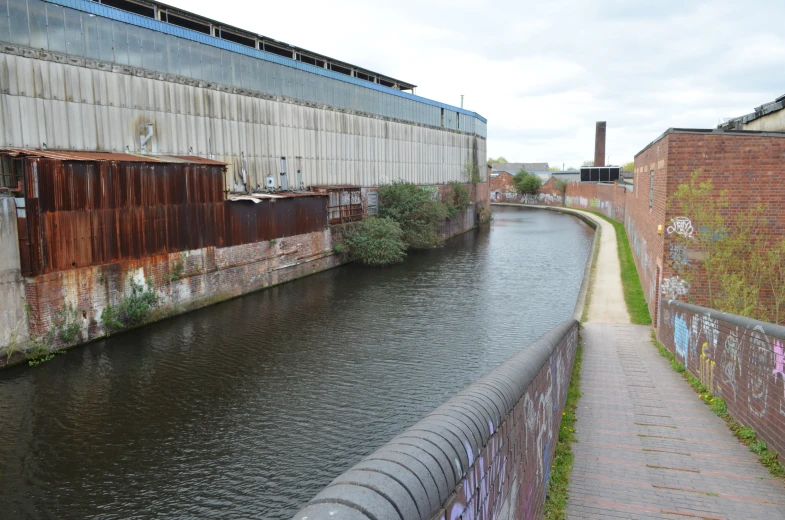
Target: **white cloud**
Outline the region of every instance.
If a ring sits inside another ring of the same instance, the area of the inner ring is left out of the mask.
[[[785,40],[780,34],[785,5],[781,0],[645,1],[634,0],[502,1],[498,2],[404,0],[382,4],[355,0],[275,2],[168,0],[169,4],[417,84],[419,95],[457,105],[464,93],[466,107],[488,118],[488,154],[519,161],[548,161],[554,164],[578,165],[593,156],[595,121],[608,121],[607,152],[615,164],[627,161],[669,127],[712,128],[720,118],[741,115],[785,92]]]

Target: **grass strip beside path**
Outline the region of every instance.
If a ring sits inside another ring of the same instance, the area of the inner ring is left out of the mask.
[[[629,242],[623,223],[610,218],[598,212],[589,211],[612,224],[616,233],[618,255],[620,262],[624,297],[630,317],[631,323],[641,325],[650,325],[652,322],[647,303],[645,299],[642,287]]]
[[[544,520],[562,520],[566,518],[566,510],[568,498],[568,488],[574,460],[574,455],[571,448],[572,443],[577,441],[575,430],[577,403],[582,394],[580,390],[580,373],[582,358],[582,341],[579,337],[577,350],[560,427],[558,441],[547,487],[546,499],[544,507]]]

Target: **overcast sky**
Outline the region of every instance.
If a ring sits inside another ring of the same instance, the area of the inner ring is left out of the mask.
[[[488,154],[517,162],[547,161],[552,165],[580,166],[582,161],[593,159],[594,122],[606,119],[608,126],[606,153],[614,165],[632,160],[635,154],[669,127],[713,128],[721,117],[741,116],[785,93],[785,0],[642,1],[638,0],[561,0],[475,2],[463,0],[399,0],[387,3],[349,0],[278,2],[251,2],[247,0],[166,0],[178,7],[416,84],[418,95],[458,106],[464,93],[465,107],[488,118]]]

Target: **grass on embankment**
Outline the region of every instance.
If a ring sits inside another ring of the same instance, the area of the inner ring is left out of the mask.
[[[631,323],[642,325],[650,325],[652,321],[632,253],[626,231],[623,224],[598,212],[589,211],[612,224],[616,232],[618,255],[621,267],[621,276],[624,296]]]
[[[779,478],[785,478],[785,466],[779,461],[777,451],[769,450],[766,442],[757,439],[757,433],[751,428],[744,426],[733,418],[728,412],[726,404],[722,398],[716,397],[709,390],[698,378],[689,373],[684,365],[677,361],[673,353],[666,349],[656,338],[654,331],[651,332],[652,342],[662,356],[670,361],[672,369],[683,376],[698,394],[703,402],[708,405],[711,411],[724,420],[732,432],[749,450],[757,455],[760,463],[767,467],[772,475]]]
[[[572,443],[577,441],[575,430],[577,403],[582,394],[580,390],[580,371],[582,359],[582,341],[579,337],[579,342],[577,348],[565,406],[559,431],[558,443],[556,447],[548,484],[544,509],[544,520],[561,520],[566,518],[566,510],[568,498],[568,488],[574,460],[574,455],[571,448]]]

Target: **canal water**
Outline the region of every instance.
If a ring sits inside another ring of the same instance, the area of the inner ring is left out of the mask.
[[[335,477],[486,372],[572,314],[594,231],[574,217],[549,211],[496,206],[491,231],[467,233],[448,242],[442,249],[411,254],[404,264],[385,269],[344,266],[72,350],[37,368],[20,367],[0,372],[0,517],[17,519],[242,518],[286,519]]]

